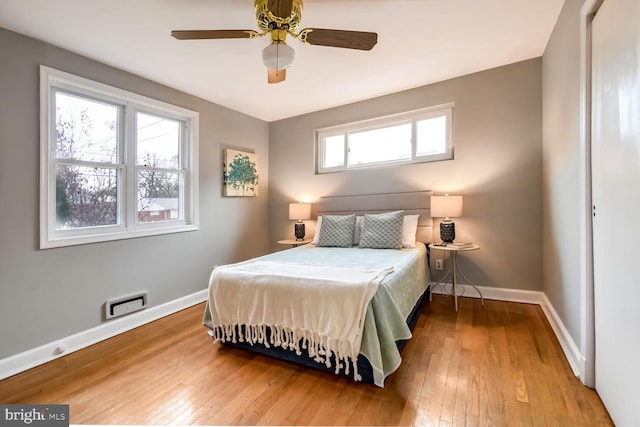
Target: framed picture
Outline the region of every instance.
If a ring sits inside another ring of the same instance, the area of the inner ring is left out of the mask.
[[[246,152],[230,149],[225,149],[223,156],[223,196],[253,197],[258,195],[258,186],[259,182],[258,175],[258,156],[253,153]]]

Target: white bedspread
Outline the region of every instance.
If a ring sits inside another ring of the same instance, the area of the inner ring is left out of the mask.
[[[209,284],[209,303],[214,339],[221,341],[259,343],[293,349],[299,355],[305,349],[312,358],[329,366],[333,365],[338,373],[342,361],[348,373],[350,363],[354,370],[354,378],[358,379],[356,360],[360,351],[364,323],[368,305],[385,276],[393,271],[393,267],[379,269],[298,264],[256,260],[250,260],[245,262],[217,267],[212,272]],[[271,339],[266,339],[268,329]]]

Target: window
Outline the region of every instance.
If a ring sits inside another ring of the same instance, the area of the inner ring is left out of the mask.
[[[198,141],[198,113],[42,66],[41,71],[41,160],[40,247],[47,248],[193,230],[197,230],[198,184],[197,163]]]
[[[426,109],[324,129],[316,131],[317,153],[317,173],[341,171],[358,168],[373,167],[394,164],[426,162],[453,159],[452,134],[452,121],[453,103]]]

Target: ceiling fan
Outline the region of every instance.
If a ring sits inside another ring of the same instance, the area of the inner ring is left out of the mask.
[[[292,64],[296,53],[285,41],[287,34],[305,44],[363,50],[371,50],[377,42],[377,33],[368,32],[311,28],[303,29],[296,33],[300,25],[302,14],[302,0],[255,0],[255,12],[258,26],[262,32],[251,30],[178,30],[170,32],[173,37],[180,40],[213,39],[254,38],[271,34],[271,42],[262,52],[263,61],[268,70],[268,83],[278,83],[284,81],[286,77],[286,68]]]

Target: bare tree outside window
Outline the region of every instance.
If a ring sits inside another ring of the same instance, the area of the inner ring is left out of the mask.
[[[119,114],[118,107],[70,95],[59,91],[56,95],[56,229],[63,229],[114,225],[118,223],[117,193],[118,189],[118,161],[117,126]]]

